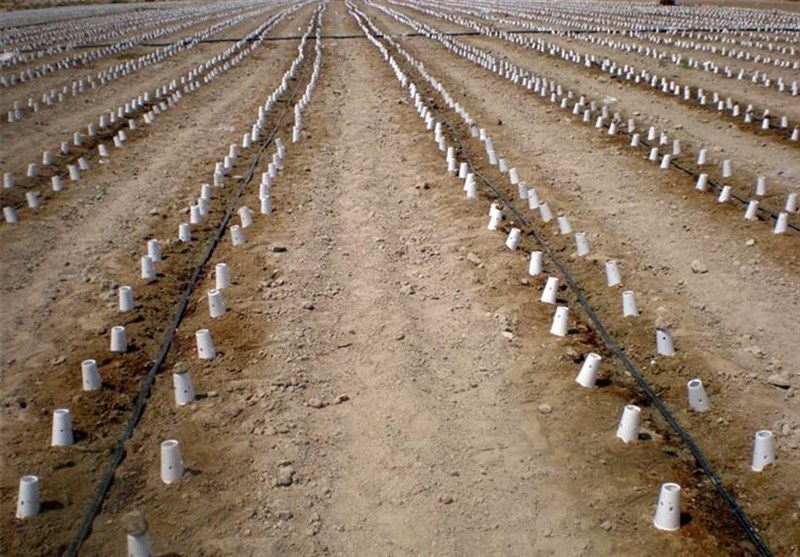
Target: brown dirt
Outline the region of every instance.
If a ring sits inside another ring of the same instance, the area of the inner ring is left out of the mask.
[[[560,339],[548,334],[553,307],[537,301],[545,277],[527,277],[527,253],[537,246],[527,235],[519,253],[503,248],[504,233],[485,230],[490,195],[464,201],[460,181],[447,176],[442,155],[378,51],[364,40],[324,40],[323,71],[306,114],[303,142],[291,144],[291,108],[277,135],[287,143],[287,162],[272,188],[275,213],[246,229],[247,245],[234,248],[227,233],[207,264],[82,555],[124,553],[126,514],[143,511],[158,555],[750,555],[753,551],[686,450],[607,350],[567,289],[558,296],[573,309],[571,333]],[[797,233],[774,237],[767,222],[742,222],[740,211],[694,194],[690,179],[660,171],[621,144],[424,38],[400,41],[490,133],[500,151],[554,208],[567,210],[575,229],[590,232],[591,257],[576,258],[573,239],[544,226],[545,237],[568,265],[602,320],[703,450],[777,555],[798,555],[800,520],[796,479],[800,474],[800,414],[797,407],[800,325]],[[188,245],[169,240],[230,143],[239,142],[296,54],[297,40],[267,43],[240,67],[186,99],[75,186],[14,227],[2,224],[2,469],[0,487],[0,554],[57,555],[71,541],[191,273],[239,179],[216,191],[212,217]],[[669,535],[651,527],[659,484],[675,480],[683,486],[684,527]],[[18,477],[28,472],[41,475],[46,512],[25,522],[13,519]],[[619,291],[605,287],[603,261],[619,259],[625,288],[635,290],[643,316],[633,321],[619,317]],[[778,465],[759,475],[748,471],[752,434],[766,427],[777,434]],[[188,473],[177,485],[164,486],[159,477],[159,442],[179,439]],[[206,291],[213,286],[213,264],[225,261],[235,285],[223,293],[229,312],[218,320],[208,317]],[[625,403],[642,404],[645,441],[624,446],[613,435]],[[51,411],[71,407],[78,440],[74,448],[49,448]],[[138,260],[147,238],[160,238],[166,257],[157,282],[138,280]],[[199,398],[188,407],[175,407],[170,372],[178,362],[188,362]],[[697,138],[713,137],[723,149],[744,149],[737,134],[724,138],[676,105],[671,110]],[[588,351],[604,355],[600,389],[581,389],[572,380]],[[708,416],[685,411],[685,381],[701,376],[713,403]],[[670,322],[679,354],[669,359],[654,357],[653,327],[658,316]],[[322,21],[326,35],[358,33],[344,3],[333,2]],[[80,393],[80,360],[97,356],[105,385],[99,393]],[[124,323],[137,348],[121,357],[109,354],[107,327]],[[219,356],[208,363],[196,358],[194,332],[210,328]],[[117,314],[115,285],[132,284],[138,306],[132,314]],[[510,193],[504,177],[484,163],[479,141],[466,141],[477,166]],[[307,6],[273,33],[286,35],[307,24],[313,8]],[[409,29],[359,2],[381,28],[398,34]],[[620,100],[626,110],[650,111],[646,92]],[[789,390],[767,385],[767,376],[779,372],[790,378]],[[239,204],[258,208],[257,178]],[[522,56],[498,40],[474,39],[478,44]],[[243,175],[254,149],[240,156],[234,174]],[[579,69],[561,67],[576,84],[585,78]],[[691,272],[695,258],[708,266],[708,273]],[[271,147],[256,168],[256,177],[267,168]],[[757,155],[741,164],[754,173]],[[599,84],[590,94],[610,94]]]

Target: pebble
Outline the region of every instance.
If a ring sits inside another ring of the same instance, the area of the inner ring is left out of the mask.
[[[51,364],[55,366],[59,365],[65,362],[66,361],[66,357],[62,355],[51,360]]]
[[[302,309],[313,311],[315,308],[314,304],[310,302],[304,302],[302,305]]]
[[[545,403],[538,405],[538,410],[543,414],[548,414],[552,412],[552,406],[549,404]]]
[[[755,243],[756,243],[754,239],[750,238],[751,239],[746,240],[745,245],[749,247],[755,245]]]
[[[502,331],[501,333],[503,337],[510,341],[514,339],[514,335],[512,332],[508,331]]]
[[[445,505],[448,505],[453,503],[454,502],[454,498],[452,496],[448,495],[440,495],[439,498],[439,502]]]
[[[349,400],[350,400],[350,397],[346,394],[339,394],[334,400],[334,404],[340,404]]]
[[[282,253],[287,251],[287,247],[280,245],[276,245],[272,247],[272,251],[275,253]]]
[[[789,379],[786,375],[776,373],[771,375],[767,379],[767,383],[774,386],[781,388],[788,389],[791,385]]]
[[[609,521],[604,521],[600,526],[603,530],[610,531],[613,527],[613,523]]]
[[[286,466],[279,469],[276,482],[276,485],[286,487],[291,486],[293,482],[294,476],[294,468],[290,466]]]
[[[698,260],[693,260],[691,263],[691,269],[694,273],[699,274],[703,274],[708,272],[708,268],[705,264]]]
[[[466,260],[475,265],[478,266],[482,264],[482,260],[475,254],[471,252],[466,255]]]
[[[143,515],[140,511],[136,510],[127,514],[124,518],[125,529],[127,533],[135,536],[139,536],[148,532],[148,525]]]
[[[318,409],[323,407],[324,405],[323,401],[317,397],[313,397],[308,400],[308,406]]]

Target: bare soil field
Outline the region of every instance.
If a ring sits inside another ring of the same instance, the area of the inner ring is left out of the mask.
[[[670,18],[688,34],[697,16],[721,27],[742,50],[788,46],[781,59],[800,60],[799,36],[770,30],[800,24],[795,3],[747,3],[747,8],[687,4],[654,12],[652,4],[381,0],[311,1],[219,2],[219,15],[166,36],[169,43],[217,23],[233,22],[208,40],[53,106],[1,122],[0,253],[0,554],[13,556],[559,555],[800,555],[800,216],[791,201],[800,191],[800,141],[791,136],[800,112],[791,93],[671,66],[579,40],[578,32],[634,41],[616,31]],[[559,26],[519,35],[609,58],[742,102],[742,115],[682,98],[509,39],[510,19]],[[119,61],[113,56],[0,89],[0,106],[7,112],[18,98],[41,95]],[[753,470],[754,435],[769,430],[775,461]],[[18,12],[0,25],[7,50],[26,49]],[[53,447],[55,409],[70,409],[72,443]],[[640,420],[630,443],[617,438],[620,415],[634,405]],[[710,405],[705,411],[689,408],[686,382],[701,379]],[[162,442],[179,441],[178,481],[167,479]],[[668,512],[659,497],[665,483],[680,485],[680,498]],[[96,360],[102,386],[86,391],[85,360]],[[602,358],[589,388],[575,380],[595,354]],[[200,357],[196,333],[207,329],[214,343],[213,358]],[[175,382],[190,376],[195,396],[177,405]],[[134,4],[80,11],[89,23],[111,10],[128,15]],[[188,3],[146,3],[175,20]],[[38,477],[39,496],[22,497],[20,478]],[[623,291],[635,294],[638,316],[623,316]],[[109,350],[115,326],[124,326],[128,347]],[[134,308],[120,312],[118,290],[132,288]],[[159,47],[142,43],[119,56],[135,58]],[[568,307],[566,328],[554,335],[554,315]],[[607,262],[616,262],[622,281],[608,286]],[[667,331],[673,355],[659,351],[655,336]],[[30,11],[30,25],[51,25],[45,11]],[[552,278],[560,280],[551,303],[539,301]],[[209,299],[224,298],[225,313],[211,317]],[[785,67],[776,72],[790,86],[800,70]],[[541,271],[531,271],[531,252],[542,252]],[[230,285],[219,283],[222,263],[230,273]],[[490,228],[490,205],[503,213]]]

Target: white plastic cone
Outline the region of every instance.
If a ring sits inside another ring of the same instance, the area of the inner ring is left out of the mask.
[[[543,255],[541,251],[533,251],[530,256],[530,260],[528,270],[528,274],[532,276],[536,276],[541,274],[543,265]]]
[[[706,412],[709,408],[709,403],[707,395],[702,382],[700,379],[692,379],[687,383],[688,397],[688,404],[691,409],[697,412]]]
[[[553,218],[553,214],[547,202],[542,200],[539,205],[539,210],[542,221],[546,223],[551,221]]]
[[[760,197],[766,195],[766,178],[763,176],[758,176],[755,191],[755,195]]]
[[[110,350],[113,352],[125,353],[128,347],[125,326],[114,326],[111,330]]]
[[[577,249],[577,256],[583,256],[587,255],[590,251],[588,240],[584,232],[578,232],[575,236],[576,243]]]
[[[465,195],[467,199],[473,199],[477,198],[478,191],[476,182],[473,178],[471,181],[468,177],[465,183]],[[467,175],[472,177],[472,174]]]
[[[543,289],[540,301],[544,303],[555,304],[559,285],[559,279],[556,277],[548,277],[545,285]]]
[[[624,408],[623,413],[619,422],[616,437],[626,443],[638,440],[640,421],[640,415],[641,411],[639,407],[634,405],[626,405]]]
[[[244,244],[245,240],[244,233],[242,229],[239,225],[234,225],[230,228],[232,244],[235,246],[240,246]]]
[[[153,557],[152,547],[148,531],[141,534],[127,534],[127,557]]]
[[[569,308],[565,306],[558,306],[554,315],[554,318],[551,326],[550,333],[556,336],[564,336],[568,333],[569,315]]]
[[[242,228],[247,228],[253,224],[253,213],[248,207],[244,206],[238,210],[238,214],[240,218]]]
[[[187,243],[191,241],[190,223],[179,223],[178,236],[180,242]]]
[[[153,260],[148,256],[141,256],[141,278],[148,280],[154,279],[156,277],[155,266]]]
[[[624,291],[622,295],[623,311],[623,317],[639,317],[639,312],[634,292],[632,291]]]
[[[798,206],[798,193],[791,193],[787,196],[787,200],[785,206],[785,211],[788,213],[792,213],[797,212]]]
[[[203,218],[202,212],[199,205],[190,205],[190,218],[189,223],[195,225],[202,224]]]
[[[525,200],[528,199],[528,191],[527,186],[525,182],[519,182],[516,184],[518,188],[518,195],[521,200]]]
[[[621,279],[617,261],[615,260],[608,260],[605,264],[605,269],[607,281],[607,285],[611,287],[621,284]]]
[[[519,174],[517,169],[512,167],[509,171],[509,179],[511,184],[514,185],[518,185],[520,182]]]
[[[39,195],[38,192],[32,191],[26,192],[26,199],[28,207],[32,209],[38,209],[40,205]]]
[[[62,177],[58,175],[51,176],[51,187],[54,192],[59,192],[63,190],[63,182]]]
[[[732,164],[730,159],[725,159],[724,161],[723,159],[722,170],[722,177],[724,178],[728,178],[732,176]]]
[[[720,203],[725,203],[729,201],[731,196],[731,186],[725,185],[721,190],[717,201]]]
[[[85,391],[92,391],[101,389],[102,385],[96,360],[92,359],[88,359],[83,361],[81,365],[82,377],[82,389]]]
[[[177,482],[181,479],[184,469],[179,441],[172,439],[161,442],[161,479],[165,484],[169,484]]]
[[[702,173],[698,177],[696,184],[695,189],[699,191],[705,191],[707,188],[708,174]]]
[[[521,237],[521,230],[518,228],[512,228],[509,233],[507,238],[505,242],[505,246],[510,250],[516,250],[519,245]]]
[[[53,416],[51,442],[51,446],[71,446],[74,442],[70,411],[67,409],[61,408],[54,411]]]
[[[228,267],[225,263],[220,263],[215,266],[215,285],[217,290],[222,290],[231,286],[230,273]]]
[[[783,234],[787,232],[788,228],[788,213],[784,212],[780,212],[777,217],[773,231],[773,234]]]
[[[559,225],[559,231],[561,235],[566,235],[572,233],[572,227],[568,217],[566,215],[562,215],[557,217],[558,227]]]
[[[759,202],[755,200],[751,200],[749,203],[744,216],[745,220],[749,220],[751,221],[756,218]]]
[[[27,518],[35,515],[39,513],[41,504],[40,501],[40,481],[38,477],[33,475],[28,475],[21,478],[19,484],[19,488],[16,511],[16,518]]]
[[[19,222],[14,208],[10,206],[3,207],[3,217],[6,222],[12,224]]]
[[[130,286],[121,286],[118,291],[118,306],[120,312],[126,312],[131,311],[135,308],[132,290]]]
[[[699,151],[698,155],[697,164],[700,166],[707,164],[708,156],[708,150],[704,148]]]
[[[584,387],[591,388],[595,387],[600,362],[602,357],[595,353],[588,353],[576,378],[577,383]]]
[[[681,490],[680,485],[673,483],[664,483],[661,487],[655,513],[654,522],[655,527],[661,530],[670,531],[678,530],[680,526]]]
[[[260,213],[264,215],[271,215],[273,211],[273,207],[271,197],[268,195],[264,195],[259,198],[260,202]]]
[[[753,471],[760,472],[768,465],[775,462],[774,445],[774,441],[772,432],[768,430],[761,430],[756,433],[754,439],[752,464],[751,467]]]
[[[658,328],[656,330],[656,341],[658,354],[666,356],[671,356],[675,354],[673,343],[670,331],[666,329]]]
[[[214,358],[216,354],[211,335],[209,330],[205,329],[196,331],[196,338],[198,357],[201,359],[205,359],[209,360]]]
[[[210,289],[207,294],[210,316],[213,318],[222,317],[226,312],[226,307],[220,290]]]
[[[147,240],[147,254],[153,262],[158,262],[162,261],[162,257],[160,248],[158,240],[154,239]]]
[[[175,401],[178,406],[182,406],[190,403],[195,400],[195,393],[190,374],[188,370],[173,372],[173,381]]]
[[[538,209],[540,201],[538,194],[534,188],[527,189],[527,197],[529,209],[534,210]]]

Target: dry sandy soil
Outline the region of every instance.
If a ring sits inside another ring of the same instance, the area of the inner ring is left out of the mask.
[[[264,42],[245,60],[130,135],[128,142],[59,193],[47,192],[38,211],[23,206],[25,190],[49,190],[49,175],[73,161],[61,156],[45,175],[0,192],[2,205],[16,205],[19,224],[0,223],[2,330],[0,505],[0,554],[35,556],[63,555],[76,537],[194,271],[232,202],[259,211],[259,180],[275,150],[270,130],[287,145],[286,160],[271,190],[274,214],[256,216],[243,246],[232,246],[228,229],[201,270],[168,352],[80,555],[120,555],[126,551],[126,531],[144,515],[156,556],[279,555],[758,555],[689,451],[607,346],[563,280],[558,302],[571,308],[570,331],[564,338],[549,334],[554,306],[538,302],[546,277],[562,275],[547,258],[542,276],[527,275],[528,254],[539,247],[527,225],[519,251],[505,249],[506,232],[522,223],[509,214],[498,232],[486,230],[491,189],[469,201],[388,63],[363,33],[344,2],[334,1],[322,16],[322,70],[304,117],[302,141],[292,144],[292,110],[311,77],[315,41],[306,43],[304,60],[283,99],[266,116],[260,145],[242,151],[222,188],[214,188],[210,215],[188,244],[177,241],[176,230],[231,143],[239,143],[296,55],[317,4],[306,5],[279,23],[269,35],[294,39]],[[367,2],[355,6],[424,66],[492,137],[497,150],[547,202],[589,237],[591,254],[578,258],[573,237],[535,218],[535,227],[567,266],[599,318],[700,448],[775,555],[800,556],[800,254],[797,230],[774,236],[769,220],[744,221],[743,208],[694,191],[694,178],[653,164],[623,137],[609,137],[548,101],[458,56]],[[744,196],[755,175],[772,172],[764,205],[779,210],[787,193],[799,191],[798,142],[752,131],[681,103],[491,37],[472,36],[459,39],[595,99],[616,98],[615,110],[649,119],[691,148],[709,146],[714,165],[731,156],[739,173],[731,183]],[[17,174],[108,108],[181,75],[232,45],[208,43],[88,94],[85,102],[51,109],[39,121],[0,122],[3,170]],[[522,208],[513,188],[436,92],[387,40],[381,40],[433,107],[442,112],[465,141],[458,151]],[[681,529],[663,533],[652,526],[659,485],[670,480],[683,486]],[[26,520],[14,519],[19,478],[27,473],[41,477],[43,512]],[[179,439],[186,471],[180,482],[165,486],[159,476],[159,443]],[[774,431],[777,463],[759,474],[750,470],[753,434],[762,428]],[[214,266],[225,262],[234,284],[223,292],[228,312],[211,319],[205,293],[214,286]],[[626,445],[614,437],[624,404],[642,407],[641,440]],[[70,408],[77,442],[70,447],[50,447],[52,411]],[[140,279],[139,260],[150,237],[159,239],[165,256],[154,282]],[[189,368],[198,400],[181,408],[174,403],[172,370]],[[603,355],[598,389],[582,389],[573,379],[590,351]],[[686,381],[701,377],[712,401],[708,413],[693,413],[686,405]],[[465,29],[402,3],[379,3],[444,32]],[[89,357],[98,360],[104,389],[82,393],[80,363]],[[197,359],[194,331],[210,329],[218,353],[214,360]],[[678,354],[668,358],[655,354],[655,326],[669,326]],[[123,355],[109,352],[109,330],[125,324],[132,347]],[[621,290],[635,290],[641,317],[621,318]],[[116,311],[119,285],[133,286],[135,311]],[[606,287],[604,262],[618,260],[624,287]],[[278,7],[225,33],[240,37],[279,11]],[[739,94],[755,104],[765,100],[753,87]],[[19,93],[0,90],[0,106],[8,106]],[[696,171],[689,153],[681,161]]]

